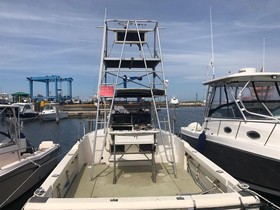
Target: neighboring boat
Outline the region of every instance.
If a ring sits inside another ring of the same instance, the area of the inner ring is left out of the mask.
[[[48,103],[44,105],[44,108],[39,114],[42,119],[48,121],[62,119],[64,119],[68,117],[68,112],[66,111],[61,111],[58,107],[59,105],[55,103]]]
[[[243,69],[237,73],[203,83],[209,86],[208,90],[204,122],[202,126],[195,122],[186,127],[181,128],[181,135],[191,146],[202,152],[207,157],[224,169],[236,178],[241,181],[249,184],[251,188],[260,191],[275,195],[280,197],[280,181],[279,177],[280,171],[280,143],[279,139],[280,133],[280,73],[268,72],[256,72],[254,68]]]
[[[57,156],[59,151],[59,145],[55,144],[51,141],[42,141],[37,151],[34,149],[21,131],[20,120],[18,116],[19,114],[19,107],[12,105],[0,105],[0,147],[0,187],[1,191],[0,196],[0,209],[13,201],[19,197],[48,175],[58,162]]]
[[[23,102],[18,102],[13,104],[15,104],[15,105],[20,107],[20,120],[23,121],[29,120],[33,120],[38,118],[39,112],[35,111],[34,105],[33,103]]]
[[[40,209],[70,209],[74,210],[105,209],[226,209],[259,209],[260,203],[259,198],[247,190],[248,186],[240,183],[226,172],[194,149],[187,143],[171,132],[169,112],[166,88],[167,86],[163,69],[157,22],[145,20],[104,20],[103,46],[101,58],[95,130],[87,133],[78,141],[24,206],[23,210]],[[153,47],[151,56],[146,56],[148,45]],[[109,56],[107,48],[112,40],[113,46]],[[148,43],[148,36],[157,43]],[[118,52],[119,57],[109,57],[112,55],[116,56]],[[160,113],[157,109],[161,104]]]

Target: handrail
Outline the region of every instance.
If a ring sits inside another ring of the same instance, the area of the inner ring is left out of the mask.
[[[244,111],[249,114],[256,116],[262,117],[275,120],[280,122],[278,118],[273,116],[271,116],[260,114],[253,112],[248,111],[241,100],[239,101],[242,103],[243,109],[242,107],[243,111]],[[246,119],[243,120],[247,121],[247,117]],[[272,114],[270,111],[268,112],[271,114]],[[267,107],[266,109],[268,109]]]
[[[95,123],[93,123],[97,120],[93,119],[85,119],[87,120],[83,120],[79,122],[78,129],[78,134],[77,139],[79,139],[87,133],[87,129],[88,131],[93,131],[93,128],[95,127],[93,127]],[[86,127],[87,125],[87,128]]]
[[[248,111],[245,106],[241,98],[241,95],[242,93],[251,81],[250,79],[244,86],[240,92],[239,92],[238,96],[238,100],[233,97],[235,101],[237,101],[237,103],[238,105],[238,101],[240,102],[243,107],[243,108],[240,109],[239,105],[238,107],[242,113],[244,111],[252,115],[253,115],[266,118],[271,119],[278,120],[277,118],[273,117],[272,113],[269,110],[266,105],[262,102],[261,103],[264,107],[269,113],[271,116],[260,114]],[[244,116],[244,120],[246,120],[245,114]]]

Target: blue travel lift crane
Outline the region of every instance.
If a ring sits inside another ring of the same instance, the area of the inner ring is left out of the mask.
[[[71,77],[67,78],[63,78],[59,76],[55,75],[51,75],[53,76],[34,77],[27,77],[28,82],[29,80],[30,93],[30,97],[32,100],[37,97],[33,96],[33,82],[44,82],[46,85],[46,98],[49,99],[53,99],[53,97],[56,101],[57,102],[62,102],[61,99],[70,100],[72,99],[72,83],[73,79]],[[58,87],[58,83],[62,83],[60,82],[68,82],[68,94],[62,98],[61,95],[61,88]],[[54,82],[55,86],[55,96],[50,96],[49,88],[49,84],[50,82]]]

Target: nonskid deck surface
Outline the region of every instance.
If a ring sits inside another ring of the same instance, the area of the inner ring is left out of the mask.
[[[118,177],[117,183],[113,185],[113,167],[103,164],[99,164],[94,167],[94,179],[91,181],[91,166],[85,166],[74,181],[66,196],[68,198],[73,198],[108,197],[133,197],[156,196],[171,196],[183,194],[201,193],[202,191],[196,184],[188,173],[181,168],[177,166],[177,176],[175,179],[173,174],[169,174],[168,171],[171,166],[167,164],[156,164],[157,174],[156,179],[156,183],[152,183],[152,177],[151,166],[126,166],[118,167],[117,173]]]

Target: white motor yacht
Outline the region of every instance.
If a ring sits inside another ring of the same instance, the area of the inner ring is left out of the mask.
[[[43,120],[48,121],[63,119],[67,118],[68,117],[68,113],[67,111],[63,111],[59,109],[59,105],[56,103],[48,103],[44,105],[44,109],[39,113],[39,115]]]
[[[193,147],[197,149],[207,157],[239,180],[248,184],[252,189],[278,196],[280,196],[280,143],[279,139],[280,133],[280,73],[276,72],[257,72],[252,68],[240,69],[240,72],[205,82],[204,85],[208,85],[208,90],[205,114],[205,118],[202,126],[197,122],[192,123],[186,127],[181,127],[181,136]]]

